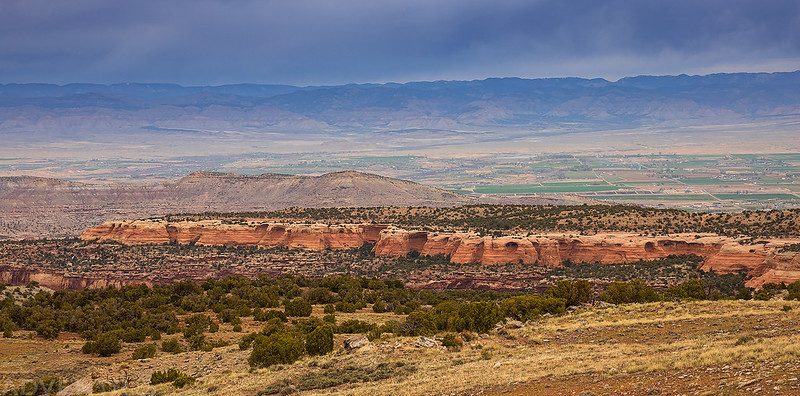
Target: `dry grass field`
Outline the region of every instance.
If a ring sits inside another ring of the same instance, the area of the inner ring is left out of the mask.
[[[386,335],[357,350],[345,351],[342,342],[348,335],[336,335],[334,352],[323,356],[305,357],[292,365],[276,365],[262,369],[251,369],[247,362],[250,350],[240,351],[236,344],[243,334],[261,329],[252,319],[244,321],[244,333],[233,332],[230,324],[221,324],[219,332],[209,335],[211,340],[229,340],[233,344],[208,351],[195,351],[170,354],[159,351],[154,359],[130,360],[132,348],[143,344],[126,344],[122,352],[106,359],[80,353],[81,340],[76,334],[62,334],[57,340],[45,341],[28,332],[16,331],[13,338],[0,340],[0,371],[4,390],[30,379],[55,374],[73,383],[62,394],[91,393],[93,382],[129,380],[129,387],[106,394],[293,394],[389,395],[402,394],[752,394],[800,394],[800,302],[774,301],[722,301],[666,302],[575,309],[563,316],[543,317],[520,326],[510,323],[482,335],[463,334],[465,344],[459,349],[415,346],[416,338]],[[180,390],[170,384],[148,385],[152,371],[176,368],[198,379]],[[373,313],[369,308],[352,314],[337,313],[337,322],[353,318],[375,323],[403,319],[403,315]],[[322,316],[322,306],[315,306],[313,316]]]

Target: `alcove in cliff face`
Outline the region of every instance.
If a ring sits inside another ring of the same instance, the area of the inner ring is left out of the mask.
[[[428,240],[428,236],[427,232],[414,232],[409,234],[408,238],[408,242],[409,250],[412,251],[422,252],[424,247]]]

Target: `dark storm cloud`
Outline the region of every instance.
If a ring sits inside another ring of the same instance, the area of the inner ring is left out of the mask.
[[[634,74],[663,74],[747,70],[793,70],[800,67],[800,1],[492,1],[444,0],[438,1],[318,0],[314,1],[196,0],[124,1],[108,0],[5,0],[0,3],[0,82],[73,82],[163,81],[196,84],[247,82],[310,84],[428,79],[463,79],[513,75],[526,77],[566,75],[616,77]]]

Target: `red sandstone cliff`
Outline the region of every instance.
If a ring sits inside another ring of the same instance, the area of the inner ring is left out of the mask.
[[[9,266],[0,266],[0,283],[6,283],[14,285],[23,285],[33,281],[37,282],[42,286],[56,290],[64,289],[75,290],[102,288],[110,286],[117,287],[144,284],[152,287],[152,282],[140,279],[125,279],[102,277],[96,277],[73,275],[67,275],[50,271]]]
[[[790,260],[785,263],[773,260],[770,268],[764,267],[766,258],[778,243],[743,245],[729,237],[684,235],[649,237],[623,233],[576,236],[557,234],[526,236],[483,237],[472,233],[434,233],[423,231],[409,231],[385,225],[359,224],[334,225],[316,224],[280,224],[255,221],[239,224],[216,220],[188,222],[168,222],[164,220],[139,220],[106,223],[85,232],[80,238],[86,240],[115,241],[127,244],[159,244],[168,243],[241,246],[287,247],[313,250],[358,248],[366,243],[374,243],[374,253],[379,256],[403,256],[414,250],[424,255],[448,255],[454,263],[481,263],[487,265],[513,263],[557,266],[567,260],[577,263],[623,263],[661,258],[673,254],[693,254],[704,257],[702,268],[719,272],[754,271],[753,275],[768,280],[752,279],[751,285],[760,285],[765,282],[800,280],[800,262]]]
[[[458,263],[481,263],[489,265],[509,263],[559,265],[566,260],[578,263],[623,263],[661,258],[673,254],[693,254],[705,257],[704,268],[724,272],[753,268],[762,262],[766,256],[766,249],[763,244],[742,246],[732,239],[724,237],[710,236],[699,238],[687,235],[670,237],[645,237],[629,234],[581,236],[568,236],[561,234],[538,235],[534,236],[482,237],[472,234],[461,233],[433,235],[425,232],[415,232],[391,228],[383,231],[375,247],[375,254],[381,256],[397,256],[404,255],[413,250],[432,255],[439,254],[449,255],[452,261]]]
[[[800,281],[800,252],[773,252],[769,253],[765,260],[749,273],[754,277],[747,282],[747,286],[757,288],[761,287],[765,283],[777,283],[784,282],[788,283]]]
[[[85,240],[114,241],[129,244],[164,244],[168,243],[212,245],[276,247],[280,246],[313,250],[358,248],[367,243],[376,243],[380,237],[381,231],[389,226],[367,224],[363,225],[285,224],[250,223],[246,225],[238,224],[226,224],[222,221],[210,220],[191,222],[168,222],[161,220],[136,220],[134,221],[108,222],[84,232],[80,238]]]

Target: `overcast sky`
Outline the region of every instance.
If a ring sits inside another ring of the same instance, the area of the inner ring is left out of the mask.
[[[0,0],[0,83],[23,82],[71,83],[162,82],[198,85],[251,82],[308,85],[395,81],[483,79],[489,77],[553,77],[560,76],[601,77],[614,80],[624,76],[648,74],[701,74],[742,71],[791,71],[800,69],[800,1],[672,0],[585,1],[357,0]]]

